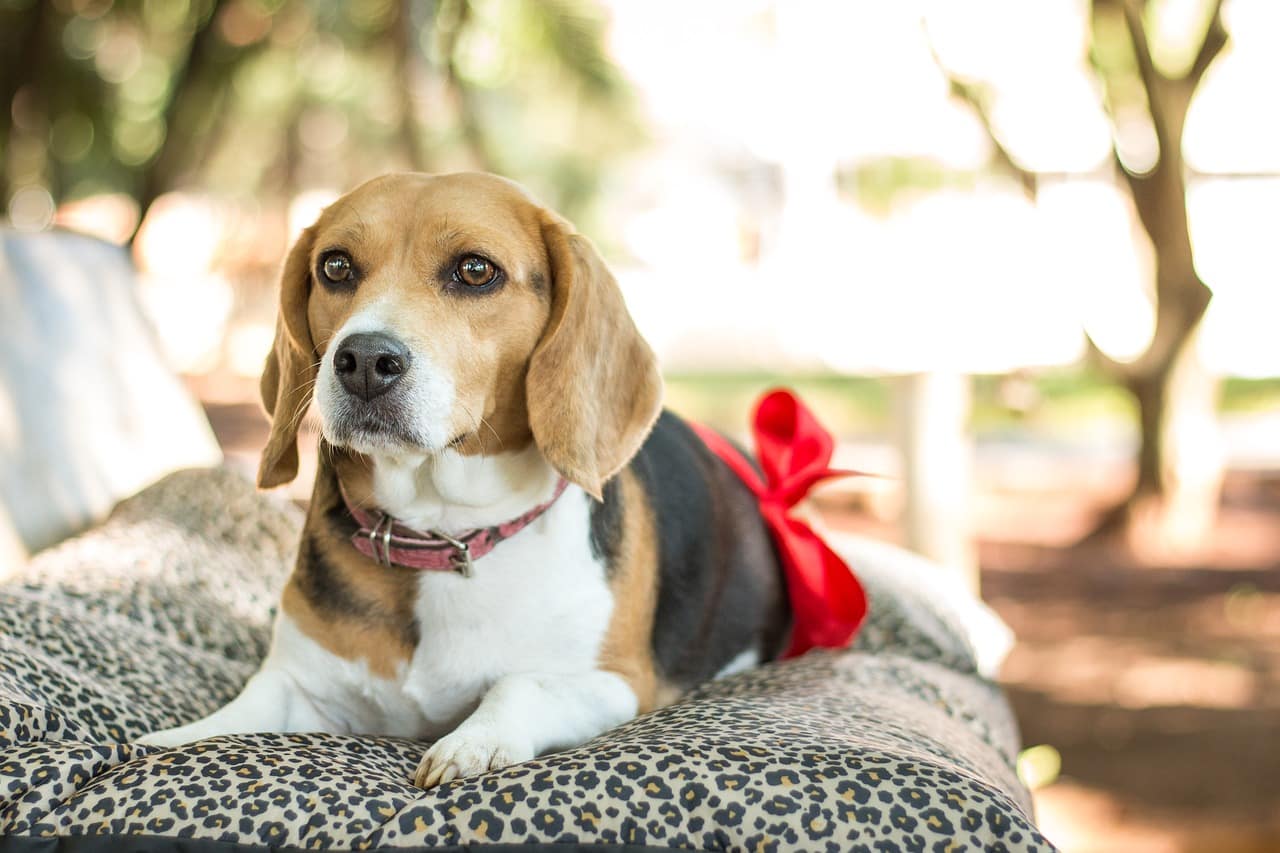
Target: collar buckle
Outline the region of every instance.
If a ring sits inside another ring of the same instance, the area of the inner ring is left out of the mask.
[[[468,542],[453,537],[436,529],[432,529],[427,532],[445,542],[453,549],[450,558],[450,563],[453,571],[465,578],[473,577],[474,566]]]

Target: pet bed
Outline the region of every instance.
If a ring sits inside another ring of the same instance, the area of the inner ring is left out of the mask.
[[[500,771],[421,791],[409,779],[426,745],[405,739],[308,734],[226,736],[169,751],[130,742],[147,731],[193,720],[232,699],[266,652],[275,601],[292,562],[302,518],[294,507],[256,492],[240,475],[221,469],[179,471],[119,505],[107,522],[38,556],[0,588],[0,816],[1,848],[23,851],[318,849],[521,849],[868,850],[1053,850],[1032,824],[1030,797],[1015,775],[1017,728],[1000,690],[988,677],[1002,652],[1006,632],[992,614],[944,582],[941,569],[898,549],[862,540],[840,542],[870,595],[870,615],[851,649],[771,664],[706,685],[674,705],[637,719],[583,745]]]

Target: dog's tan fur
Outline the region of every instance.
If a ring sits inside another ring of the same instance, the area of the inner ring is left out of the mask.
[[[601,668],[622,675],[635,692],[641,714],[655,708],[658,685],[652,654],[652,623],[656,603],[658,558],[653,514],[643,490],[630,471],[624,470],[619,476],[620,483],[619,498],[624,508],[622,535],[611,584],[615,606],[601,653]]]
[[[335,574],[318,582],[340,585],[354,597],[353,607],[343,610],[322,609],[309,586],[319,581],[317,569],[304,555],[285,588],[281,605],[302,632],[335,655],[352,661],[361,660],[379,677],[391,679],[413,654],[415,576],[405,572],[387,572],[384,567],[370,562],[352,548],[346,538],[325,521],[325,509],[338,504],[337,481],[331,468],[324,466],[317,480],[304,533],[304,546],[315,547],[327,570]]]
[[[368,460],[356,454],[325,447],[304,528],[303,544],[315,546],[327,569],[336,575],[321,582],[341,586],[357,599],[355,609],[333,612],[317,607],[316,596],[309,594],[308,585],[316,582],[317,568],[303,555],[283,592],[282,607],[295,621],[299,629],[322,647],[347,660],[364,661],[375,675],[391,679],[400,665],[408,661],[413,652],[413,605],[418,578],[409,572],[388,572],[384,567],[370,562],[352,548],[346,532],[335,528],[329,517],[330,510],[342,504],[339,482],[352,500],[362,505],[374,505]]]

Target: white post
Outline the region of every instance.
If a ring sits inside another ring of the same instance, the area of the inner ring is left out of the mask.
[[[971,401],[969,376],[960,373],[938,371],[903,375],[895,379],[897,443],[902,459],[904,497],[903,526],[905,546],[954,570],[976,595],[979,590],[979,575],[975,546],[971,534],[972,468],[972,445],[967,432]]]

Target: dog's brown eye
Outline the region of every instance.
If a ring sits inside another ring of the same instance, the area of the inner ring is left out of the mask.
[[[324,276],[330,281],[336,283],[348,280],[352,273],[352,266],[350,258],[346,255],[341,253],[333,253],[325,258],[322,265]]]
[[[497,278],[498,268],[491,262],[481,257],[472,255],[463,258],[457,265],[456,274],[459,281],[473,287],[482,287],[490,284]]]

